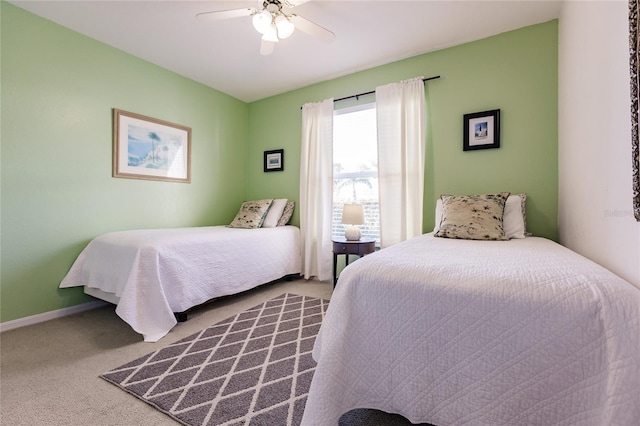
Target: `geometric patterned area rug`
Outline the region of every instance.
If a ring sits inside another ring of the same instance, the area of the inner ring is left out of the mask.
[[[165,347],[101,375],[104,379],[146,402],[182,424],[192,426],[198,425],[215,426],[266,425],[288,426],[300,424],[316,363],[311,354],[315,339],[328,306],[328,300],[290,294],[284,294]]]

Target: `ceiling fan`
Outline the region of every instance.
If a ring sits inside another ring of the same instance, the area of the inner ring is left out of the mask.
[[[218,11],[205,12],[197,14],[196,18],[202,21],[214,21],[240,17],[251,16],[254,28],[262,35],[260,51],[261,55],[270,55],[273,51],[275,45],[279,40],[289,38],[296,28],[325,42],[330,42],[335,38],[335,34],[327,29],[296,14],[285,12],[283,8],[292,8],[310,0],[259,0],[258,8],[246,8]]]

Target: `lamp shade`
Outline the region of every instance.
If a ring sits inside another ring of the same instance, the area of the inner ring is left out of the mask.
[[[364,218],[364,210],[363,205],[359,204],[345,204],[343,208],[342,220],[342,224],[355,225],[361,225],[365,223]]]

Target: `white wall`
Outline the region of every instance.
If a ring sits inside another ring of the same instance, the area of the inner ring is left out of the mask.
[[[630,118],[628,24],[628,2],[616,1],[564,1],[559,21],[559,235],[562,244],[602,265],[640,288],[640,223],[636,222],[632,212],[632,172]]]

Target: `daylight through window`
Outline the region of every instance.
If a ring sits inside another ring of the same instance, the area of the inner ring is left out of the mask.
[[[363,238],[374,238],[379,245],[380,238],[379,217],[377,140],[376,115],[375,103],[334,111],[333,160],[334,171],[332,232],[334,237],[344,237],[344,226],[341,222],[343,204],[348,203],[364,204],[365,224],[360,226]]]

